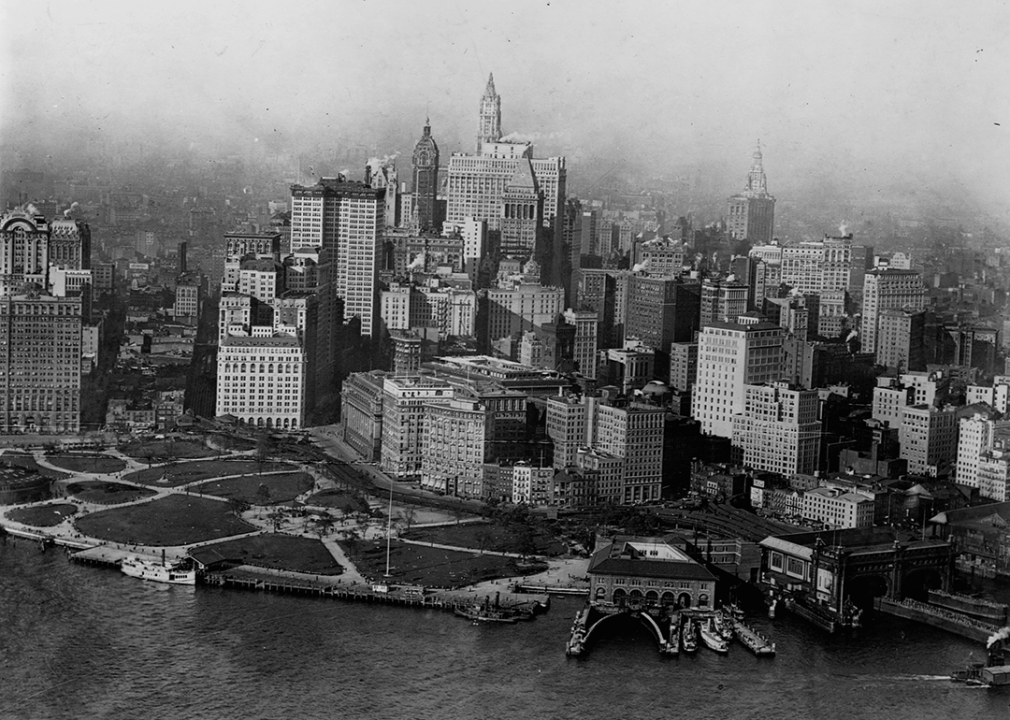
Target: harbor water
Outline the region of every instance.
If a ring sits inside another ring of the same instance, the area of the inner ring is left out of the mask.
[[[112,570],[72,564],[59,549],[40,554],[37,544],[10,540],[0,547],[0,719],[98,718],[160,720],[350,718],[541,718],[840,719],[1010,718],[1010,690],[977,688],[949,682],[949,670],[985,655],[979,644],[895,618],[879,618],[872,628],[832,637],[789,616],[750,619],[777,644],[776,658],[756,658],[737,642],[724,657],[700,647],[696,655],[662,659],[646,630],[630,622],[594,640],[585,659],[566,659],[564,648],[580,598],[554,598],[549,612],[526,624],[475,626],[448,613],[204,587],[169,586],[140,581]]]

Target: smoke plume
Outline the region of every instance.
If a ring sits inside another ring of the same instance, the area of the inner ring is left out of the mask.
[[[422,252],[415,257],[407,266],[407,270],[419,270],[424,268],[425,262],[425,253]]]
[[[991,649],[994,644],[998,642],[1010,639],[1010,626],[1002,628],[988,638],[987,643],[987,649]]]
[[[71,206],[64,210],[63,214],[65,218],[69,218],[74,210],[79,207],[79,202],[74,201]]]
[[[632,272],[639,272],[643,271],[647,269],[650,263],[651,258],[647,258],[640,263],[636,263],[632,268]]]

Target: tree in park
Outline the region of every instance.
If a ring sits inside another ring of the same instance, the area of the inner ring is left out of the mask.
[[[475,534],[475,539],[478,545],[478,549],[482,555],[488,547],[493,539],[493,534],[488,527],[484,526],[477,530]]]
[[[269,488],[265,483],[260,483],[257,489],[256,498],[257,496],[257,504],[261,506],[270,505],[271,496]]]
[[[409,531],[411,527],[417,519],[417,508],[411,505],[404,505],[401,510],[401,517],[405,524],[406,531]]]
[[[313,528],[320,540],[331,531],[334,524],[334,518],[327,513],[323,513],[314,517],[312,521]]]
[[[280,510],[272,510],[267,517],[271,521],[273,528],[273,532],[275,533],[279,532],[280,527],[286,522],[286,515]]]
[[[239,516],[248,509],[249,504],[240,498],[229,498],[228,503],[231,510],[235,515]]]

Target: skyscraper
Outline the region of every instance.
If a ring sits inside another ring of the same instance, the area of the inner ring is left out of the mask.
[[[924,308],[924,290],[921,276],[916,270],[878,269],[866,273],[864,280],[863,303],[863,311],[860,330],[861,350],[865,353],[876,353],[881,311],[905,308],[914,314]]]
[[[546,280],[559,286],[562,282],[562,253],[564,226],[563,220],[567,175],[565,157],[534,158],[532,143],[504,140],[501,135],[500,98],[495,91],[492,77],[481,101],[477,154],[453,153],[448,164],[446,190],[446,221],[461,228],[467,220],[486,221],[490,232],[501,228],[503,196],[521,161],[529,162],[538,189],[543,195],[542,225],[551,240],[536,253]]]
[[[439,150],[431,134],[430,120],[426,119],[422,137],[415,146],[413,157],[413,197],[415,220],[419,230],[438,228],[439,222],[436,199],[438,188]]]
[[[538,187],[529,158],[525,157],[519,160],[514,174],[506,185],[503,193],[499,217],[501,233],[500,251],[503,255],[530,256],[536,248],[537,240],[542,227],[543,196]]]
[[[482,154],[484,143],[496,143],[502,138],[501,123],[501,99],[496,91],[493,78],[493,74],[489,74],[489,78],[485,91],[480,100],[479,121],[476,149],[477,154]]]
[[[747,239],[753,244],[766,244],[772,242],[774,229],[774,214],[775,198],[768,194],[766,177],[763,167],[763,158],[759,142],[753,154],[753,162],[743,192],[729,198],[727,223],[730,236],[736,239]]]
[[[320,285],[324,284],[322,277],[332,278],[336,297],[344,298],[344,318],[361,317],[361,336],[372,336],[377,313],[378,272],[380,261],[386,192],[358,182],[348,181],[341,175],[331,178],[322,178],[315,186],[292,185],[292,252],[320,252]],[[323,265],[333,266],[324,273]]]
[[[745,385],[779,381],[782,371],[783,329],[768,322],[761,322],[744,324],[716,322],[704,326],[698,337],[697,377],[692,396],[692,416],[700,422],[702,433],[731,438],[733,433],[733,416],[745,412]]]

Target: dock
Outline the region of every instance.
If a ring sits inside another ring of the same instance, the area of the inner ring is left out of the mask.
[[[759,657],[769,657],[775,654],[775,644],[771,642],[766,638],[741,620],[733,620],[733,628],[736,638],[750,650]]]
[[[531,617],[544,611],[549,607],[549,596],[541,594],[522,594],[498,592],[493,594],[459,590],[428,590],[421,593],[410,587],[379,590],[372,586],[355,583],[343,583],[335,576],[281,575],[262,572],[247,565],[229,570],[206,573],[201,580],[202,584],[218,587],[319,597],[348,601],[448,611],[472,607],[475,602],[496,601],[503,608],[514,610]]]

